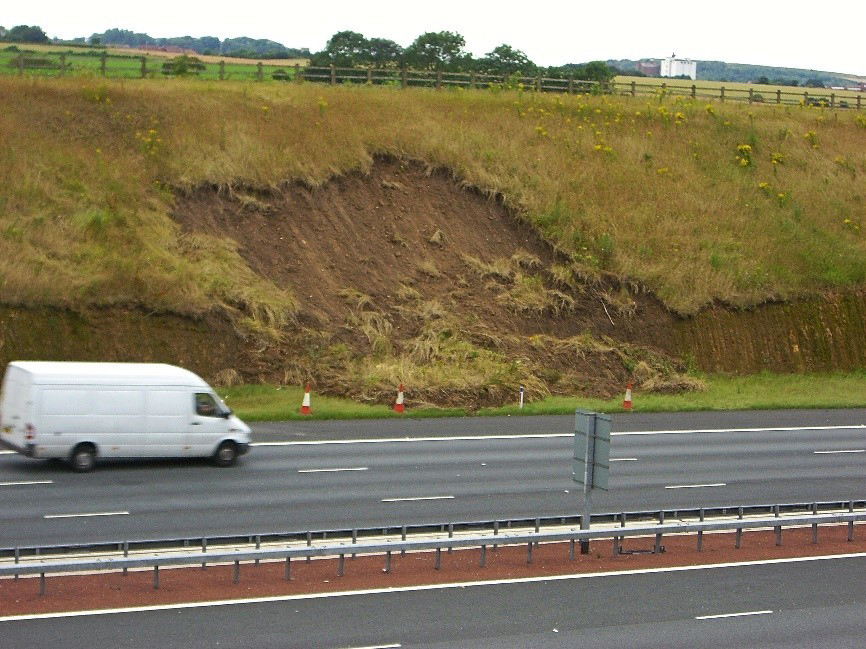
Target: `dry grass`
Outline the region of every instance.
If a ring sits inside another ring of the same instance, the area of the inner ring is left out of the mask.
[[[485,192],[498,193],[571,259],[572,270],[587,278],[603,272],[640,281],[677,312],[692,313],[715,300],[743,306],[866,281],[866,241],[863,229],[866,119],[852,111],[615,97],[541,96],[525,92],[435,91],[283,84],[0,78],[0,275],[4,302],[69,306],[127,304],[194,315],[218,307],[255,327],[275,328],[294,317],[292,297],[250,271],[229,242],[204,235],[181,237],[169,216],[173,190],[203,185],[271,188],[295,178],[315,186],[345,171],[369,169],[375,154],[404,156],[453,169],[463,180]],[[737,160],[741,145],[752,147],[747,165]],[[418,271],[435,277],[434,267],[421,265]],[[508,272],[499,268],[490,274],[505,281]],[[567,284],[568,272],[556,271],[557,280]]]

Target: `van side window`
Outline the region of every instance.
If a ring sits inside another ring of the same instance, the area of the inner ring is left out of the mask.
[[[219,410],[212,396],[206,393],[195,393],[195,403],[196,413],[201,416],[212,417],[219,416]]]

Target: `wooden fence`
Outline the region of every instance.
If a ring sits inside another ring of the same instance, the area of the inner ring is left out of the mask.
[[[388,85],[401,88],[411,87],[484,89],[492,87],[518,89],[534,92],[612,94],[635,97],[684,97],[696,100],[735,101],[753,104],[810,105],[832,108],[865,108],[861,93],[850,92],[843,94],[820,89],[784,90],[777,88],[708,87],[696,84],[668,83],[611,82],[606,84],[578,79],[537,76],[494,75],[471,72],[449,72],[411,69],[404,67],[374,68],[346,68],[342,67],[280,66],[258,62],[252,66],[223,61],[205,65],[195,76],[217,80],[239,80],[325,83],[330,85],[347,84]],[[164,76],[162,63],[143,56],[137,58],[110,56],[103,52],[98,59],[98,65],[86,71],[107,78],[159,78]],[[8,60],[5,71],[20,75],[63,76],[81,73],[81,69],[68,62],[65,53],[54,59],[47,53],[39,58],[22,54]],[[125,60],[123,67],[108,63],[121,58]]]

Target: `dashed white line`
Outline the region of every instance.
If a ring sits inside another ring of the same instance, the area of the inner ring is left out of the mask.
[[[609,458],[609,462],[627,462],[638,461],[638,458]]]
[[[331,468],[309,469],[304,469],[298,470],[298,473],[321,473],[344,472],[352,472],[367,471],[369,467],[352,467],[350,468]]]
[[[680,489],[703,488],[724,487],[727,483],[707,483],[705,484],[697,484],[675,485],[665,486],[665,489]]]
[[[400,644],[387,644],[383,645],[379,645],[360,647],[352,647],[346,649],[398,649],[403,646]]]
[[[0,486],[21,486],[34,485],[53,484],[53,480],[44,480],[40,481],[20,481],[0,482]]]
[[[453,499],[456,497],[452,495],[445,496],[437,496],[417,497],[395,498],[382,499],[382,502],[399,502],[416,501],[439,500]]]
[[[91,517],[101,517],[116,516],[129,515],[129,511],[119,511],[115,512],[103,512],[85,513],[63,514],[51,514],[43,516],[46,519],[59,519],[68,518]]]
[[[699,616],[694,617],[697,620],[703,620],[716,619],[740,617],[747,616],[764,615],[773,613],[773,610],[763,610],[759,611],[752,611],[732,613],[711,615]]]
[[[861,453],[866,453],[866,449],[853,449],[851,450],[836,450],[818,451],[814,451],[814,454],[838,454]]]

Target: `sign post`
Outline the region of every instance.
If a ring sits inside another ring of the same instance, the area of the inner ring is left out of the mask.
[[[519,390],[519,408],[522,409],[524,405],[524,387],[520,385]]]
[[[588,530],[590,526],[592,489],[608,490],[611,419],[608,415],[576,410],[575,415],[575,430],[573,464],[573,482],[583,486],[583,509],[580,521],[580,530]],[[581,554],[589,554],[589,542],[585,540],[581,542]]]

